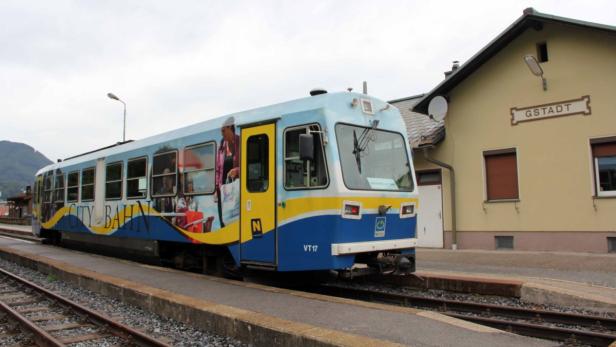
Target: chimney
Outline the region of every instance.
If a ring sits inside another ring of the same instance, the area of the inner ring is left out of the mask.
[[[445,76],[445,78],[447,78],[457,70],[458,70],[460,66],[459,61],[455,60],[457,61],[453,61],[452,67],[450,71],[448,71],[444,72]]]

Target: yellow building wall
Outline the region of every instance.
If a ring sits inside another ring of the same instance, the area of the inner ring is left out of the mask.
[[[452,165],[456,171],[457,230],[462,231],[567,231],[616,232],[616,198],[594,199],[594,177],[589,139],[616,135],[616,35],[603,32],[575,28],[558,24],[545,24],[543,31],[528,29],[449,93],[449,112],[445,124],[447,132],[445,140],[430,152],[433,157]],[[518,164],[519,202],[486,202],[483,151],[516,147]],[[512,126],[510,108],[531,106],[579,98],[584,95],[590,95],[591,116],[577,115],[525,122]],[[543,91],[541,80],[530,73],[522,58],[526,54],[537,55],[536,43],[547,41],[549,61],[541,64],[548,84],[547,91]],[[444,227],[446,231],[451,231],[451,214],[449,174],[443,169],[443,189]],[[418,152],[414,154],[416,170],[436,167],[423,159],[422,153]]]

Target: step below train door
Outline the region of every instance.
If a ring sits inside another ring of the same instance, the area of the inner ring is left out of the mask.
[[[276,265],[277,258],[276,245],[277,241],[276,228],[276,212],[275,207],[276,201],[276,150],[276,126],[274,122],[269,124],[245,127],[241,131],[241,194],[240,223],[241,260],[243,264],[267,267],[272,267]]]

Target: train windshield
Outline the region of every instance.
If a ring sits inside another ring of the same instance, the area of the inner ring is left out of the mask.
[[[336,133],[344,182],[349,189],[364,190],[409,191],[413,190],[412,170],[407,153],[403,136],[399,133],[345,124],[336,124]]]

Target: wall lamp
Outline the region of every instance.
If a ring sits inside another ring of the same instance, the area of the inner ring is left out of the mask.
[[[547,81],[544,77],[543,75],[543,71],[536,58],[532,55],[526,55],[523,57],[524,61],[530,70],[532,74],[542,79],[543,90],[546,91],[547,89]]]

